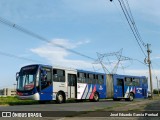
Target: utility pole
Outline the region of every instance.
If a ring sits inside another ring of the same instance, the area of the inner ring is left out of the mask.
[[[158,78],[156,75],[157,83],[157,87],[158,97],[159,95],[159,88],[158,81],[159,83]]]
[[[153,99],[153,90],[152,83],[152,79],[151,66],[150,55],[151,51],[149,47],[150,45],[151,44],[147,44],[147,49],[148,57],[147,61],[148,63],[149,69],[150,83],[150,89],[151,95],[151,99]]]

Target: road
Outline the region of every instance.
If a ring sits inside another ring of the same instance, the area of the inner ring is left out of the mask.
[[[56,116],[54,117],[44,117],[42,113],[43,118],[32,118],[35,120],[43,120],[41,119],[50,120],[91,120],[98,120],[96,119],[105,120],[119,120],[123,119],[128,120],[141,120],[145,119],[150,120],[153,118],[151,117],[148,118],[144,117],[93,117],[93,116],[96,116],[96,112],[99,112],[100,109],[101,114],[108,109],[113,108],[121,104],[121,107],[130,105],[145,101],[147,102],[149,100],[140,99],[142,100],[134,100],[137,102],[118,101],[106,100],[102,100],[98,102],[80,102],[74,103],[56,104],[50,104],[52,103],[44,104],[28,105],[24,105],[6,106],[0,106],[0,111],[12,111],[17,112],[15,111],[22,113],[27,111],[30,112],[40,112],[45,111],[52,116]],[[160,101],[155,101],[157,102],[150,103],[143,109],[147,110],[156,110],[160,111]],[[15,118],[11,117],[13,118],[3,118],[3,120],[24,120],[28,118],[23,118],[17,117],[19,118]],[[158,119],[156,116],[155,120],[159,120],[159,116]],[[90,111],[97,111],[94,113],[95,112],[87,112]],[[64,116],[68,116],[69,117],[64,117]],[[93,115],[91,118],[90,116],[92,115]],[[102,109],[103,112],[101,112]],[[91,115],[89,114],[91,113]],[[1,117],[0,119],[2,119]],[[29,119],[31,119],[30,117]],[[104,108],[104,111],[103,110]]]
[[[28,105],[23,105],[7,106],[2,106],[0,107],[0,111],[93,111],[98,109],[102,109],[107,107],[111,107],[116,104],[126,104],[130,102],[122,101],[118,101],[106,100],[102,100],[98,102],[83,102],[71,103],[55,104],[57,103],[53,104],[49,103],[48,104],[44,104]]]

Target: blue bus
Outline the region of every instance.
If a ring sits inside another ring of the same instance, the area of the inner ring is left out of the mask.
[[[49,101],[54,100],[58,103],[62,103],[69,99],[73,99],[77,100],[88,99],[92,101],[98,101],[102,98],[106,98],[106,85],[105,81],[106,77],[105,74],[101,73],[87,71],[72,69],[60,68],[56,68],[51,66],[38,64],[34,64],[36,65],[30,65],[22,67],[16,76],[17,84],[17,94],[20,99],[28,99],[37,100],[41,102]]]
[[[53,67],[48,65],[34,64],[35,65],[30,65],[22,67],[19,72],[18,71],[16,75],[17,85],[17,96],[21,99],[27,99],[38,100],[38,101],[43,103],[46,101],[50,101],[54,100],[58,103],[63,103],[67,100],[69,99],[82,100],[87,99],[93,101],[99,101],[99,99],[112,98],[114,99],[112,100],[118,100],[123,99],[132,101],[135,98],[143,98],[147,97],[148,82],[146,77],[144,76],[130,76],[126,75],[108,74],[101,73],[82,70],[74,69],[68,69],[60,67]]]
[[[112,74],[108,74],[107,77],[107,90],[106,94],[107,98],[113,98],[113,100],[119,100],[124,99],[129,101],[133,101],[134,98],[146,98],[147,96],[148,85],[148,81],[146,77],[144,76],[138,76],[124,75]]]

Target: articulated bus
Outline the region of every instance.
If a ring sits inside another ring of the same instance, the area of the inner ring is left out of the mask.
[[[58,103],[64,103],[65,101],[69,99],[82,100],[87,99],[93,101],[99,101],[99,99],[112,98],[114,99],[112,100],[117,100],[124,99],[132,101],[135,98],[145,98],[147,95],[148,84],[147,80],[145,76],[131,76],[112,74],[107,74],[101,73],[82,70],[74,69],[70,69],[58,68],[46,65],[36,64],[34,65],[30,65],[22,67],[18,73],[16,74],[17,86],[17,96],[21,99],[28,99],[37,100],[40,102],[50,101],[54,100]]]

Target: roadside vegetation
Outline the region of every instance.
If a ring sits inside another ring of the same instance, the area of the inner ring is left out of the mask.
[[[10,96],[4,97],[6,96],[0,96],[0,106],[4,105],[2,106],[11,105],[26,105],[37,104],[42,104],[45,102],[41,102],[41,103],[39,101],[31,100],[21,100],[16,97],[17,96],[12,97],[14,96]],[[67,100],[66,103],[70,103],[79,102],[71,99],[69,100]],[[57,103],[54,101],[47,101],[44,103],[51,104]]]
[[[160,94],[160,89],[153,89],[153,94]]]
[[[19,100],[16,96],[14,97],[9,96],[7,97],[2,97],[1,95],[0,100],[0,105],[24,105],[33,104],[37,104],[38,102],[39,101],[27,100]]]
[[[28,105],[35,104],[39,104],[39,102],[34,100],[21,100],[16,97],[17,96],[13,97],[11,96],[3,97],[5,96],[0,96],[0,106],[3,105]],[[122,105],[117,103],[115,105],[110,108],[111,107],[105,109],[112,110],[116,108],[118,108]],[[150,98],[147,100],[152,100],[150,102],[153,100],[153,101],[156,100],[160,100],[160,96],[156,95],[155,94],[153,99],[152,99]],[[77,101],[70,99],[72,100],[67,100],[66,103],[70,103],[81,102],[83,101]],[[52,104],[57,102],[54,101],[50,101],[46,102],[48,104]],[[135,103],[140,102],[136,100],[135,100],[131,102],[132,104]],[[85,102],[89,102],[89,100],[84,100]],[[144,100],[145,103],[146,100]],[[143,101],[141,101],[142,102],[143,104]],[[130,104],[130,102],[128,103]]]

